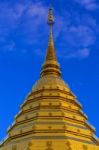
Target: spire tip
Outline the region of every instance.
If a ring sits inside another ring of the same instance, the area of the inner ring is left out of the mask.
[[[48,16],[48,25],[50,26],[50,30],[49,41],[47,51],[46,57],[44,63],[42,67],[41,73],[40,75],[41,77],[49,75],[60,77],[61,75],[61,73],[59,65],[57,61],[56,54],[54,46],[53,36],[52,29],[54,22],[54,18],[53,14],[52,3],[50,3],[50,6]]]
[[[54,18],[53,14],[52,3],[50,1],[50,5],[48,17],[48,23],[51,27],[54,23]]]

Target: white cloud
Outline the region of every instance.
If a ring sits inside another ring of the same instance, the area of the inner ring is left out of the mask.
[[[75,1],[83,6],[88,10],[96,10],[98,8],[98,4],[97,4],[96,0],[75,0]]]
[[[93,17],[88,14],[81,14],[77,13],[75,14],[71,14],[71,16],[69,16],[69,19],[65,21],[65,19],[63,19],[64,21],[64,25],[61,34],[61,38],[59,42],[57,43],[59,47],[58,49],[58,53],[59,57],[68,58],[73,58],[78,59],[78,58],[82,59],[87,58],[90,56],[91,48],[91,46],[95,44],[97,37],[98,29],[98,25]],[[66,21],[66,25],[65,23]],[[62,46],[62,50],[61,48]]]
[[[43,3],[35,2],[35,3],[28,1],[30,2],[24,3],[16,3],[16,4],[12,6],[4,3],[0,4],[1,11],[0,18],[0,44],[3,51],[5,49],[11,52],[14,48],[14,50],[27,51],[27,47],[30,47],[34,52],[35,50],[34,54],[38,54],[38,56],[41,56],[43,48],[42,50],[41,46],[43,45],[47,45],[48,33],[47,25],[46,24],[47,20],[48,8]],[[86,58],[91,55],[90,54],[90,46],[91,46],[95,43],[96,39],[95,31],[97,28],[96,20],[92,17],[88,15],[82,15],[78,13],[71,14],[68,10],[64,16],[59,16],[57,12],[54,9],[56,24],[55,22],[54,33],[55,41],[59,47],[60,45],[60,49],[62,49],[59,54],[60,55],[64,57],[64,49],[68,49],[66,54],[68,58]],[[84,4],[87,4],[91,1],[83,1]],[[15,40],[19,38],[19,41]],[[34,50],[33,47],[37,47]]]
[[[6,51],[10,51],[8,52],[14,51],[15,45],[14,41],[12,40],[14,39],[10,39],[9,35],[10,37],[14,31],[15,33],[15,30],[19,24],[21,17],[25,9],[25,6],[21,4],[18,4],[12,7],[8,4],[10,3],[6,3],[0,2],[0,50],[5,52]]]
[[[9,44],[11,48],[11,40],[12,42],[12,39],[14,44],[14,38],[19,37],[21,36],[22,38],[21,40],[28,44],[32,43],[32,44],[37,42],[37,40],[39,40],[41,33],[41,31],[39,34],[40,27],[43,26],[46,20],[47,8],[40,3],[35,3],[29,2],[25,4],[23,3],[17,3],[14,5],[12,6],[8,4],[10,3],[1,3],[0,1],[0,46],[2,49],[3,51],[4,49],[8,50]],[[41,35],[44,36],[44,34]],[[13,48],[13,44],[12,45]]]
[[[73,59],[85,59],[89,57],[90,55],[90,49],[86,48],[82,49],[80,49],[72,51],[68,51],[67,53],[67,50],[65,50],[60,54],[59,55],[60,58]]]
[[[76,46],[79,47],[77,46],[81,47],[79,46],[83,47],[87,47],[91,45],[95,42],[96,38],[94,33],[90,27],[83,25],[79,25],[77,26],[71,26],[69,27],[67,33],[68,31],[67,38],[66,39],[69,44],[72,44],[72,46]]]

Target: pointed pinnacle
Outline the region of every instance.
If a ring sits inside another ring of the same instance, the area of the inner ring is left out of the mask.
[[[56,56],[56,52],[55,51],[53,38],[52,29],[54,23],[54,19],[53,14],[52,7],[50,7],[49,12],[48,19],[48,23],[50,27],[50,33],[48,46],[46,58],[44,63],[42,67],[41,73],[41,77],[48,75],[52,75],[60,77],[61,75],[59,64],[58,64]]]

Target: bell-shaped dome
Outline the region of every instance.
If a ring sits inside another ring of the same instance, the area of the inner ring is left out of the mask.
[[[41,78],[39,78],[41,79],[37,81],[33,87],[33,91],[36,91],[43,88],[54,87],[57,89],[58,88],[60,88],[67,91],[71,91],[70,90],[68,86],[61,78],[62,77],[58,77],[51,75],[47,75],[49,76],[45,76]]]

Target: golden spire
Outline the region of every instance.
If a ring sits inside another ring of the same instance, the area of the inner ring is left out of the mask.
[[[52,5],[50,5],[48,16],[48,24],[50,28],[50,32],[48,46],[47,52],[44,64],[43,65],[41,73],[41,77],[45,76],[46,75],[50,75],[61,76],[61,74],[58,62],[57,61],[55,49],[54,47],[53,34],[52,29],[53,31],[54,19]]]
[[[50,5],[48,17],[48,24],[50,27],[50,34],[49,38],[48,49],[46,58],[47,60],[50,59],[48,60],[52,59],[56,60],[56,54],[54,48],[53,36],[52,29],[54,24],[54,20],[53,13],[52,6]]]

